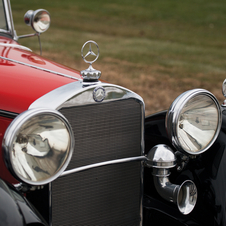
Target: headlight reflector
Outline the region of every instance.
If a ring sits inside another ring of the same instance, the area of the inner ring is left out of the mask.
[[[64,170],[67,166],[71,158],[74,146],[74,138],[72,130],[68,122],[65,117],[55,110],[43,109],[31,109],[19,115],[10,125],[6,131],[3,142],[4,153],[7,166],[14,176],[19,180],[31,185],[42,185],[50,182],[57,178]]]
[[[222,119],[220,107],[218,102],[214,95],[207,91],[202,89],[195,89],[186,92],[179,96],[173,103],[169,109],[167,114],[166,123],[167,131],[170,138],[173,144],[178,150],[186,152],[190,154],[196,155],[201,153],[207,150],[213,143],[216,139],[219,133]]]

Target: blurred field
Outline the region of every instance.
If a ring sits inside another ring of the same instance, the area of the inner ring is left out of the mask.
[[[84,42],[91,39],[96,41],[100,48],[100,57],[93,67],[103,72],[101,79],[124,86],[138,93],[143,97],[146,104],[146,115],[157,111],[167,109],[175,98],[184,91],[195,88],[203,88],[212,91],[221,103],[224,98],[221,92],[221,85],[226,76],[226,5],[223,1],[201,0],[180,1],[176,0],[138,0],[116,0],[112,1],[102,0],[85,0],[81,1],[69,0],[47,0],[43,1],[35,0],[11,0],[15,25],[18,35],[31,33],[32,29],[24,24],[23,19],[25,12],[29,9],[45,8],[50,12],[52,21],[50,29],[45,33],[41,35],[44,56],[73,68],[80,70],[87,68],[80,55],[81,48]],[[38,53],[39,49],[37,37],[20,40],[21,44],[28,46]]]

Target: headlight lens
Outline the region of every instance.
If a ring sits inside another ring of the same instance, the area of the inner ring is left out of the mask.
[[[50,182],[58,177],[68,165],[72,155],[74,144],[74,138],[72,130],[66,119],[58,112],[54,110],[40,109],[32,109],[20,114],[10,125],[5,134],[3,144],[6,162],[9,169],[17,179],[31,185],[42,185]]]
[[[202,89],[195,89],[186,92],[179,96],[173,103],[169,109],[166,120],[167,131],[170,138],[173,144],[178,150],[187,152],[187,153],[196,155],[201,153],[207,150],[213,143],[217,137],[219,133],[221,124],[221,112],[219,104],[217,100],[214,95],[207,91]]]
[[[50,16],[48,12],[49,11],[43,10],[36,10],[34,13],[34,17],[32,23],[33,21],[33,27],[36,32],[42,33],[44,32],[49,28],[50,24]]]

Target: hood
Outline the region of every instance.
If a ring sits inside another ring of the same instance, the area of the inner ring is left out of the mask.
[[[31,52],[20,48],[19,49],[20,45],[16,42],[8,38],[0,37],[0,106],[0,110],[8,111],[11,112],[20,113],[28,109],[31,103],[32,103],[37,99],[47,93],[59,87],[69,83],[77,81],[82,79],[79,72],[56,63]]]

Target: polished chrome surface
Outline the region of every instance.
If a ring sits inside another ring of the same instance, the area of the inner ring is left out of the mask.
[[[146,165],[149,167],[162,168],[164,168],[165,169],[174,167],[176,164],[176,157],[171,148],[166,145],[162,144],[154,146],[149,152],[148,152]]]
[[[225,79],[222,85],[222,93],[226,99],[226,79]],[[224,100],[222,106],[225,107],[226,105],[226,100]]]
[[[40,35],[37,33],[33,33],[31,34],[21,35],[17,37],[18,39],[32,37]]]
[[[225,79],[222,85],[222,93],[226,99],[226,79]]]
[[[35,101],[30,105],[29,109],[36,108],[43,108],[41,107],[53,109],[58,109],[60,105],[64,103],[65,101],[69,100],[75,95],[83,90],[89,89],[89,87],[85,88],[85,86],[83,89],[83,83],[81,82],[73,82],[60,87],[44,95]]]
[[[65,169],[69,164],[74,148],[74,136],[71,128],[66,118],[58,112],[54,110],[44,109],[33,109],[24,112],[15,119],[13,121],[7,129],[3,139],[3,148],[7,166],[12,173],[16,176],[16,178],[30,185],[41,185],[46,184],[57,178]]]
[[[185,181],[180,185],[172,184],[169,179],[170,171],[169,169],[176,166],[176,156],[169,146],[162,144],[161,145],[157,145],[152,148],[149,152],[147,156],[147,160],[146,165],[148,167],[153,167],[153,171],[152,175],[154,176],[154,182],[156,190],[159,194],[162,197],[167,201],[176,203],[180,212],[185,215],[189,214],[194,208],[196,204],[197,200],[197,189],[194,183],[189,180]]]
[[[147,157],[146,167],[153,167],[154,184],[157,191],[161,197],[170,202],[176,203],[179,210],[182,214],[186,215],[190,213],[194,208],[196,204],[197,200],[197,189],[193,181],[188,180],[184,182],[180,185],[172,184],[169,179],[170,172],[170,168],[176,166],[176,156],[171,149],[171,148],[164,144],[162,145],[157,145],[150,150]]]
[[[93,92],[93,99],[97,102],[101,102],[105,99],[106,93],[104,88],[100,86],[98,87],[96,87]]]
[[[36,32],[35,34],[29,34],[23,35],[16,37],[19,39],[29,37],[38,36],[38,38],[40,34],[44,32],[49,28],[51,19],[50,20],[50,15],[48,11],[43,9],[39,9],[34,11],[33,10],[29,10],[25,13],[24,18],[24,20],[27,25],[32,27]]]
[[[10,0],[3,0],[5,11],[7,24],[8,28],[7,30],[3,29],[0,30],[0,32],[1,32],[11,35],[13,39],[17,40],[17,36],[15,31],[14,28],[13,18],[12,16],[11,7]]]
[[[196,204],[198,196],[198,193],[197,188],[194,182],[190,180],[185,180],[180,186],[178,190],[177,203],[179,211],[183,214],[186,215],[192,212]]]
[[[98,80],[101,75],[101,73],[100,71],[93,68],[92,65],[98,58],[99,56],[99,48],[96,42],[89,40],[83,45],[81,51],[81,55],[83,59],[85,62],[90,64],[88,69],[84,70],[81,71],[81,74],[84,80]],[[84,57],[83,51],[84,53],[84,48],[87,46],[89,46],[89,48],[87,52]],[[95,47],[96,45],[97,51],[97,53],[95,53],[92,49],[92,45],[93,43]],[[89,58],[92,57],[92,59]],[[88,60],[89,59],[91,60]]]
[[[54,71],[39,67],[19,61],[8,58],[0,56],[0,60],[1,59],[9,61],[20,64],[26,66],[27,66],[40,70],[51,73],[65,77],[80,81],[83,79],[79,79],[75,77],[65,74]]]
[[[27,25],[32,27],[36,32],[35,34],[30,34],[18,36],[17,39],[25,38],[30,37],[37,36],[38,38],[40,49],[40,55],[42,55],[42,47],[40,38],[40,34],[44,32],[49,28],[50,24],[50,15],[48,11],[43,9],[39,9],[35,11],[31,10],[29,10],[27,11],[24,16],[24,20]]]
[[[28,51],[32,52],[32,50],[30,48],[23,46],[15,44],[5,43],[0,43],[0,46],[12,48],[16,48]]]
[[[139,100],[144,104],[143,100],[140,96],[133,92],[125,88],[118,86],[106,83],[97,83],[89,86],[85,86],[83,82],[73,82],[75,83],[70,83],[56,89],[50,92],[38,99],[30,105],[29,109],[42,107],[54,109],[59,109],[65,107],[69,107],[86,105],[91,104],[96,104],[96,102],[93,98],[93,92],[96,87],[103,87],[105,90],[105,99],[101,102],[103,103],[116,100],[124,99],[135,98]]]
[[[75,173],[90,169],[103,166],[115,164],[130,162],[137,161],[146,161],[146,157],[144,156],[136,156],[138,157],[134,157],[119,159],[103,162],[98,163],[84,166],[80,167],[65,171],[61,174],[61,176],[65,176],[69,174]]]
[[[19,191],[21,191],[23,186],[23,184],[21,183],[16,183],[18,184],[13,184],[14,187]]]
[[[32,27],[36,32],[41,33],[45,32],[49,27],[50,25],[50,15],[48,11],[43,9],[39,9],[34,11],[32,10],[27,11],[24,16],[24,20],[27,25]]]
[[[160,195],[161,197],[170,202],[178,203],[177,202],[177,197],[178,193],[179,185],[172,184],[169,179],[169,173],[165,174],[167,172],[162,169],[157,169],[156,167],[153,171],[154,181],[155,187],[157,191]]]
[[[23,35],[17,36],[17,39],[25,38],[37,36],[38,38],[40,49],[40,55],[42,55],[42,47],[40,37],[40,33],[36,32],[37,33]]]
[[[83,60],[87,63],[91,64],[93,63],[98,59],[99,55],[99,47],[97,43],[91,40],[90,40],[86,42],[85,42],[83,46],[82,45],[81,53]],[[84,53],[84,49],[86,45],[89,45],[89,49],[87,53],[85,55],[84,57],[83,51]],[[93,43],[96,47],[97,49],[97,53],[93,52],[91,44]],[[86,58],[90,56],[94,56],[95,58],[92,60],[87,60]]]
[[[198,196],[197,189],[195,184],[193,181],[189,180],[184,181],[181,185],[172,184],[169,179],[168,174],[164,176],[164,172],[158,172],[164,170],[162,169],[155,169],[153,170],[154,180],[154,184],[157,191],[161,197],[170,202],[176,203],[179,210],[182,214],[186,215],[192,212],[196,204]]]
[[[49,211],[49,222],[48,222],[50,226],[52,226],[52,183],[49,183],[48,187],[49,191],[49,196],[48,194],[49,200],[49,209],[48,207]]]
[[[1,31],[6,32],[8,29],[6,18],[5,14],[5,10],[4,5],[2,0],[0,0],[0,31],[3,30]]]
[[[221,126],[222,118],[221,114],[221,110],[218,102],[214,95],[207,91],[202,89],[195,89],[186,92],[179,96],[173,103],[169,109],[167,114],[166,121],[166,126],[169,137],[171,139],[172,143],[178,150],[189,154],[196,155],[202,153],[208,149],[213,143],[216,139],[219,133]]]

